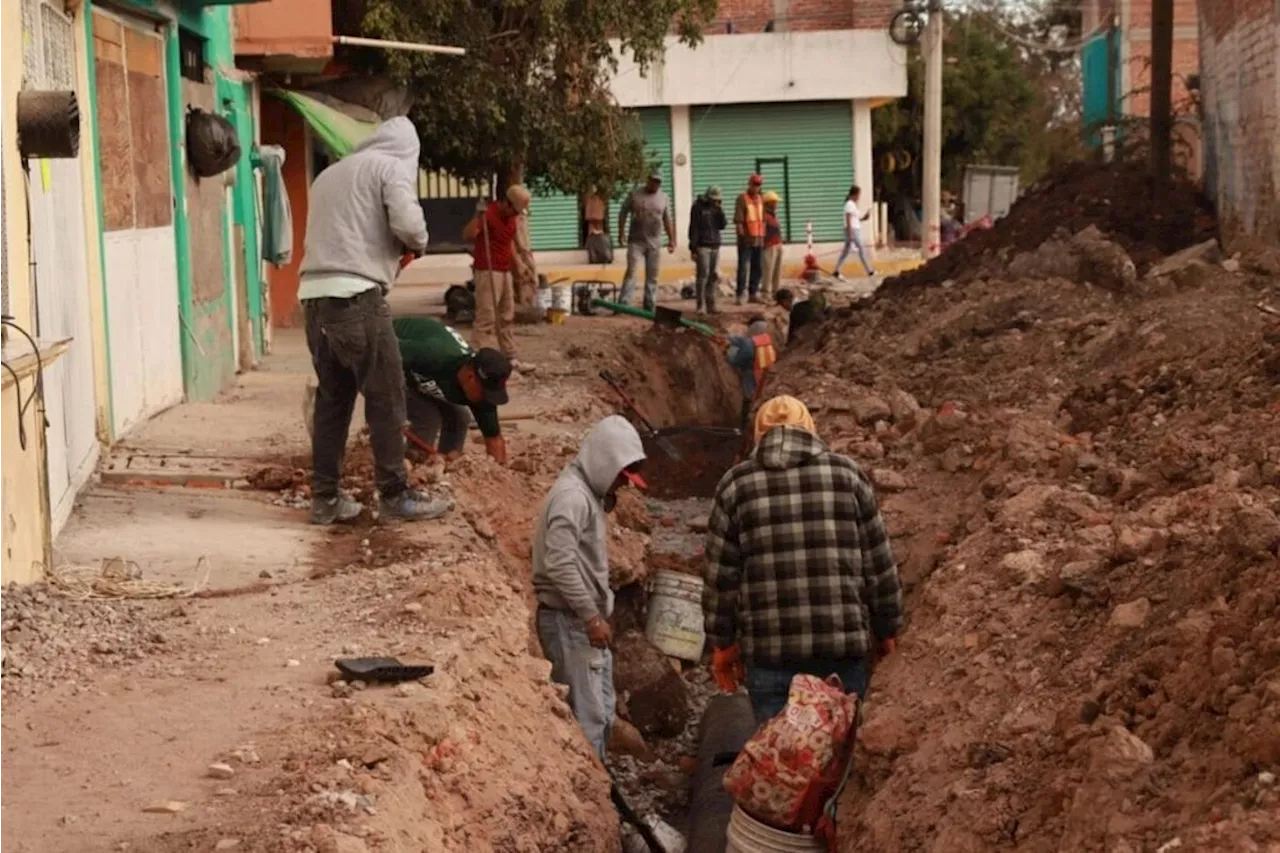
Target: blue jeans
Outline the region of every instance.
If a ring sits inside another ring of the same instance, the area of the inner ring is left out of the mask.
[[[629,244],[627,246],[627,262],[619,299],[620,303],[629,305],[634,291],[636,269],[643,262],[645,273],[643,307],[647,310],[652,310],[655,306],[660,258],[660,249],[647,247],[641,244]]]
[[[568,686],[570,706],[588,741],[603,762],[611,733],[616,703],[613,681],[612,652],[607,648],[598,648],[591,645],[582,621],[573,613],[539,606],[537,610],[537,632],[545,655],[552,665],[551,677],[554,682]]]
[[[749,290],[750,296],[754,297],[758,295],[763,273],[763,247],[758,245],[738,245],[738,261],[736,285],[736,295],[740,300],[747,291],[749,281]]]
[[[866,658],[839,661],[828,661],[816,660],[792,667],[776,667],[753,665],[747,669],[745,681],[757,725],[762,725],[782,711],[785,706],[793,677],[798,674],[815,675],[822,678],[834,674],[839,677],[846,693],[856,693],[860,698],[866,693],[868,670]]]
[[[841,274],[841,269],[851,252],[855,248],[862,263],[867,277],[875,274],[873,267],[869,263],[860,230],[856,230],[847,233],[844,245],[835,269],[837,275]]]

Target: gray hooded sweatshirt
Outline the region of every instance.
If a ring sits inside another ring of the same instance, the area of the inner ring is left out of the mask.
[[[400,258],[405,251],[424,251],[429,240],[425,220],[416,192],[420,142],[411,120],[399,116],[381,124],[352,154],[325,169],[313,182],[310,192],[304,252],[300,270],[302,275],[347,275],[367,279],[389,289],[398,275]]]
[[[538,602],[547,607],[571,611],[585,622],[597,614],[606,619],[612,614],[614,595],[609,582],[605,496],[622,469],[646,458],[639,435],[633,425],[622,416],[612,415],[597,423],[585,438],[577,456],[562,472],[548,494],[535,529],[532,553],[532,576]]]

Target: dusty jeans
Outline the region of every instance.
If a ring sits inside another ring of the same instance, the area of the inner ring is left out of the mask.
[[[406,391],[406,397],[409,425],[414,434],[443,455],[464,450],[468,431],[472,418],[469,407],[454,404],[420,393],[410,384]]]
[[[696,302],[700,310],[704,308],[709,311],[715,311],[718,283],[718,273],[719,245],[710,247],[697,247],[695,255],[695,267],[696,271],[695,286]]]
[[[629,304],[634,291],[636,269],[643,262],[645,273],[643,307],[647,310],[653,310],[655,305],[660,261],[660,249],[656,247],[650,248],[642,244],[629,244],[627,248],[627,264],[622,283],[619,301],[623,304]]]
[[[545,655],[552,665],[551,677],[554,682],[568,686],[570,706],[588,741],[603,761],[612,730],[616,701],[613,683],[612,651],[592,646],[581,620],[571,612],[539,606],[537,612],[537,632]]]
[[[763,273],[761,291],[765,296],[773,296],[781,286],[781,277],[783,261],[783,244],[768,246],[763,249]]]
[[[508,358],[516,358],[516,348],[514,335],[515,307],[513,276],[510,272],[475,270],[474,277],[476,286],[475,295],[476,305],[472,339],[472,345],[475,349],[488,348],[500,349]]]
[[[786,704],[792,679],[798,674],[809,674],[824,678],[833,674],[839,677],[846,694],[855,692],[861,698],[866,692],[868,671],[866,659],[857,658],[841,661],[829,661],[813,660],[797,666],[779,667],[753,665],[747,669],[745,683],[758,727],[780,713]]]
[[[404,427],[406,420],[405,390],[401,357],[388,306],[379,288],[375,287],[350,298],[325,297],[303,301],[307,341],[317,379],[313,434],[313,495],[324,498],[337,495],[352,415],[358,393],[365,397],[365,415],[374,459],[377,488],[384,499],[399,495],[406,488]]]

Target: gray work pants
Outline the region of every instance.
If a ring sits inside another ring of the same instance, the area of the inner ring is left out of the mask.
[[[627,244],[627,262],[620,295],[620,303],[629,305],[634,291],[636,269],[643,262],[645,273],[643,307],[647,310],[653,310],[655,305],[660,261],[660,248],[649,248],[642,244]]]
[[[611,734],[616,702],[613,681],[613,666],[612,653],[609,649],[592,646],[582,622],[574,613],[539,606],[537,612],[537,631],[544,653],[552,665],[551,677],[554,682],[568,686],[570,706],[588,741],[603,761]]]

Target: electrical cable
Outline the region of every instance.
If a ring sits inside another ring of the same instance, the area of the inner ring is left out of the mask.
[[[2,363],[14,378],[16,393],[19,401],[18,420],[20,448],[25,451],[26,445],[25,415],[39,394],[43,400],[43,365],[38,346],[33,338],[24,328],[17,324],[11,315],[1,315],[0,322],[5,326],[12,328],[25,337],[31,346],[37,367],[35,380],[31,391],[26,401],[22,401],[19,377],[13,367],[6,362]],[[49,425],[42,404],[40,412],[43,424],[46,429]]]

